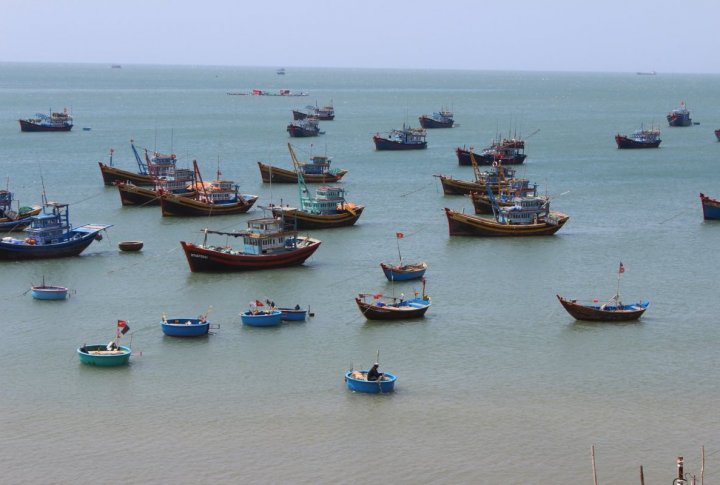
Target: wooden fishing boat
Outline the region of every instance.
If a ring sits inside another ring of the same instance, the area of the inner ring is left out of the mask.
[[[294,167],[294,170],[289,170],[257,162],[260,170],[263,183],[298,183],[298,171],[302,172],[305,183],[332,183],[340,181],[347,172],[347,170],[330,168],[331,158],[326,156],[312,156],[308,162],[298,162],[298,167]],[[287,144],[292,157],[294,157],[294,151],[291,144]]]
[[[416,296],[420,293],[416,292],[415,298],[406,300],[402,294],[400,297],[383,297],[381,293],[371,294],[361,293],[355,300],[362,314],[369,320],[397,320],[417,318],[423,317],[431,305],[430,297],[425,294],[425,279],[423,279],[422,296]]]
[[[33,216],[30,226],[25,229],[26,238],[18,239],[11,237],[3,237],[0,241],[0,260],[20,260],[54,258],[73,256],[77,256],[89,246],[96,239],[103,239],[99,233],[113,225],[107,225],[89,224],[73,228],[70,224],[68,205],[55,202],[45,202],[42,213]]]
[[[716,131],[714,132],[716,137],[719,142],[720,140],[720,129],[716,129],[718,130],[714,130]]]
[[[396,232],[396,240],[399,258],[399,264],[395,265],[387,264],[381,261],[380,265],[386,277],[390,281],[405,281],[423,278],[424,275],[427,269],[427,265],[425,262],[421,262],[409,264],[403,264],[403,259],[401,254],[399,241],[404,238],[404,234],[401,232]]]
[[[271,206],[272,211],[275,216],[284,218],[288,228],[297,229],[319,229],[344,227],[354,225],[362,214],[364,206],[345,201],[345,189],[338,186],[321,186],[315,191],[315,196],[311,196],[309,190],[304,181],[304,176],[300,168],[300,163],[297,159],[294,152],[290,146],[290,154],[297,172],[300,207],[298,208],[287,206]]]
[[[517,194],[524,194],[535,193],[536,189],[535,185],[530,185],[529,180],[522,178],[516,178],[516,169],[504,166],[502,163],[495,162],[488,170],[481,171],[476,161],[473,152],[470,153],[474,179],[472,180],[462,180],[441,174],[434,176],[440,179],[444,195],[465,195],[475,192],[481,193],[487,191],[488,187],[496,194],[502,191],[511,191]]]
[[[335,116],[332,100],[329,105],[322,107],[307,105],[304,110],[292,110],[294,120],[300,120],[308,118],[316,118],[321,121],[333,121]]]
[[[518,190],[508,187],[504,187],[494,194],[497,205],[501,208],[507,208],[512,206],[516,203],[515,201],[518,197],[531,196],[537,196],[537,188],[534,184],[531,188],[532,192],[522,188]],[[475,214],[493,214],[493,200],[485,193],[471,191],[468,195],[473,205]]]
[[[179,337],[195,337],[207,335],[210,327],[210,323],[205,315],[195,318],[177,317],[167,318],[164,314],[161,321],[161,327],[164,334],[168,336]]]
[[[118,182],[130,182],[137,186],[154,186],[157,179],[162,179],[173,177],[175,172],[177,160],[174,154],[165,155],[154,151],[151,157],[147,148],[144,149],[144,160],[140,155],[134,143],[131,139],[131,146],[138,168],[136,172],[120,169],[114,166],[113,161],[114,149],[110,150],[109,165],[98,161],[105,186],[113,186]]]
[[[106,367],[111,366],[118,366],[127,364],[132,352],[130,346],[121,346],[117,343],[129,330],[129,326],[125,320],[118,320],[115,338],[106,345],[102,344],[98,344],[84,345],[76,350],[82,364]]]
[[[647,130],[641,127],[641,129],[634,132],[630,135],[625,135],[617,134],[615,138],[618,149],[629,149],[652,148],[658,148],[662,140],[660,138],[660,130],[655,128]]]
[[[48,115],[41,113],[37,113],[35,118],[22,119],[18,120],[22,132],[69,132],[73,126],[73,118],[66,108],[63,112],[52,112]]]
[[[118,190],[120,197],[123,206],[159,206],[161,193],[170,193],[182,197],[196,197],[197,191],[193,189],[195,181],[194,172],[188,169],[175,169],[172,176],[161,178],[156,178],[153,189],[146,186],[138,186],[129,181],[121,182],[119,181],[115,184]]]
[[[282,311],[275,309],[265,311],[247,311],[241,313],[241,320],[244,325],[258,327],[277,326],[281,324],[282,318]]]
[[[41,300],[65,300],[68,295],[68,288],[61,286],[46,285],[43,276],[43,281],[41,285],[35,285],[31,286],[31,296],[36,299]]]
[[[412,128],[403,124],[402,130],[392,130],[385,136],[381,136],[378,132],[372,137],[377,151],[392,150],[400,150],[423,149],[427,149],[426,130],[422,128]]]
[[[119,242],[118,246],[121,251],[128,252],[136,252],[142,249],[144,245],[143,241],[138,240],[134,241],[123,241]]]
[[[184,251],[191,271],[195,272],[208,271],[234,271],[267,269],[300,265],[316,251],[322,242],[314,238],[298,236],[296,231],[288,231],[284,229],[284,220],[273,218],[263,218],[248,221],[248,230],[235,232],[212,231],[204,229],[204,240],[202,244],[197,244],[181,241],[181,245]],[[227,244],[218,246],[208,244],[208,233],[230,237],[243,237],[243,249],[234,249]]]
[[[478,165],[491,165],[494,163],[501,163],[504,165],[515,165],[522,164],[528,156],[524,152],[524,140],[513,138],[503,138],[492,142],[491,145],[485,148],[478,153],[474,153],[473,147],[465,148],[465,146],[456,148],[456,155],[458,159],[458,164],[462,166],[471,166],[471,154],[473,155]]]
[[[203,182],[197,163],[193,161],[195,180],[194,189],[196,193],[193,197],[182,196],[160,190],[160,203],[163,216],[215,216],[230,215],[246,213],[257,201],[258,195],[239,194],[239,186],[232,181],[220,180],[220,171],[217,172],[217,179],[208,183]]]
[[[373,381],[367,381],[367,370],[362,370],[360,371],[347,371],[345,374],[345,381],[348,389],[355,392],[368,393],[372,394],[393,392],[397,377],[393,374],[385,372],[379,380]]]
[[[423,129],[446,128],[452,128],[454,123],[453,114],[450,110],[442,109],[440,112],[434,112],[431,116],[425,115],[420,115],[419,120],[420,124]]]
[[[448,220],[449,236],[471,236],[492,237],[515,236],[545,236],[555,234],[568,220],[570,216],[557,212],[549,212],[543,216],[538,215],[537,222],[530,218],[528,223],[520,223],[500,222],[496,220],[466,214],[445,208],[445,212]]]
[[[308,314],[308,309],[303,309],[298,306],[291,308],[285,308],[281,307],[277,308],[282,314],[281,319],[284,321],[305,321]]]
[[[639,319],[649,305],[649,301],[642,301],[630,304],[623,304],[620,302],[615,302],[601,305],[597,304],[582,303],[577,300],[566,299],[558,295],[555,295],[568,313],[577,320],[614,322],[621,321],[630,321]]]
[[[720,219],[720,200],[710,197],[700,192],[700,198],[703,211],[703,218],[706,220],[716,220]]]
[[[29,207],[25,206],[20,207],[16,210],[12,210],[13,194],[8,190],[0,190],[0,233],[10,232],[23,230],[31,224],[32,220],[32,216],[36,216],[41,212],[42,208],[38,206]]]

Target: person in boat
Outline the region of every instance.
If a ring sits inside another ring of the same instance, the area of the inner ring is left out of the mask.
[[[111,340],[106,347],[106,350],[111,351],[117,350],[118,348],[118,346],[115,340]]]
[[[384,374],[379,372],[378,371],[379,363],[374,363],[371,369],[368,371],[367,376],[367,380],[370,381],[376,381],[381,380]]]

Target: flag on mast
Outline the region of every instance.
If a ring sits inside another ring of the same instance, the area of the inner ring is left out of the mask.
[[[619,268],[618,273],[621,274],[625,272],[625,270],[624,266],[622,262],[619,263]]]
[[[118,320],[117,323],[117,328],[118,336],[125,335],[129,330],[129,326],[125,320]]]
[[[396,232],[396,238],[399,239],[404,238],[404,233],[400,232]]]

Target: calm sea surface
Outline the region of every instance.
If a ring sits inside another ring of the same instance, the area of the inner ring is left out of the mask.
[[[698,192],[720,195],[720,146],[712,132],[720,126],[719,76],[290,69],[285,77],[268,68],[181,67],[0,64],[0,174],[23,205],[38,204],[44,183],[49,199],[70,203],[73,224],[113,223],[105,238],[74,259],[1,263],[0,467],[3,483],[74,483],[96,477],[110,483],[592,483],[590,448],[595,445],[600,483],[636,483],[641,464],[648,483],[669,483],[675,475],[675,457],[686,456],[686,470],[699,475],[701,445],[707,450],[706,477],[714,484],[720,475],[718,279],[720,224],[703,223]],[[200,229],[237,230],[262,213],[208,219],[162,218],[159,208],[122,208],[116,189],[103,186],[97,163],[114,147],[116,166],[132,170],[135,166],[129,143],[177,154],[183,167],[196,159],[209,180],[219,165],[224,177],[238,181],[243,192],[260,194],[260,204],[297,201],[297,187],[261,184],[256,160],[290,168],[285,128],[294,108],[334,101],[337,120],[321,124],[326,134],[315,139],[292,139],[300,156],[327,152],[336,167],[350,170],[344,181],[349,200],[367,207],[356,227],[311,232],[324,243],[305,266],[259,273],[191,274],[178,241],[201,241]],[[553,208],[571,215],[568,224],[554,237],[522,239],[449,238],[443,207],[472,210],[468,199],[443,195],[435,173],[471,178],[471,168],[457,166],[455,146],[486,146],[496,132],[525,134],[528,158],[519,171],[553,197]],[[406,233],[401,243],[404,259],[428,261],[428,290],[434,303],[425,319],[398,323],[366,323],[352,300],[358,292],[411,293],[417,284],[390,285],[377,265],[397,258],[395,232]],[[554,295],[606,299],[614,295],[619,260],[625,267],[621,289],[624,300],[650,299],[652,305],[639,323],[620,325],[579,323],[562,310]],[[375,152],[370,135],[398,127],[444,106],[453,108],[458,128],[430,131],[425,152]],[[130,322],[134,355],[128,368],[101,369],[80,365],[74,351],[80,344],[110,341],[118,318]],[[310,305],[315,318],[272,329],[244,328],[237,316],[251,300],[270,298],[282,305]],[[379,348],[382,369],[400,376],[394,395],[354,395],[344,388],[343,371],[371,365]],[[162,336],[160,315],[195,316],[211,307],[210,320],[221,328],[207,338],[185,341]],[[71,107],[76,125],[71,133],[21,134],[16,119]],[[661,126],[663,142],[659,150],[616,150],[613,135],[639,129],[641,124]],[[65,302],[36,302],[26,291],[44,277],[48,283],[68,286],[76,292]],[[664,115],[685,100],[698,126],[670,129]],[[226,91],[301,89],[311,94],[304,98],[227,96]],[[118,241],[142,238],[146,247],[138,254],[119,253]]]

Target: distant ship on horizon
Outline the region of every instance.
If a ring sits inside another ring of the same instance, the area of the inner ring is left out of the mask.
[[[657,72],[653,70],[654,71],[640,71],[635,74],[639,75],[656,75],[657,73]]]

